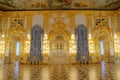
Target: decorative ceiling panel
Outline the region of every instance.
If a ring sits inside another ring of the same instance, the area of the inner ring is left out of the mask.
[[[61,9],[59,10],[64,9],[62,10],[66,9],[65,10],[77,9],[75,10],[79,9],[78,10],[84,9],[89,10],[114,10],[120,8],[120,0],[0,0],[0,9],[3,10],[49,10],[53,9],[57,10]]]

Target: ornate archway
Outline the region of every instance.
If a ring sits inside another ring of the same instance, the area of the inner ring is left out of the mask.
[[[100,35],[97,40],[97,45],[99,52],[98,50],[99,54],[100,60],[103,60],[108,62],[110,59],[110,43],[107,36],[105,35]]]
[[[95,27],[93,30],[93,37],[95,42],[94,46],[95,44],[95,55],[94,55],[96,59],[96,61],[100,62],[102,60],[106,60],[104,61],[111,62],[112,61],[114,57],[113,56],[114,43],[113,40],[114,40],[112,36],[112,32],[110,28],[111,27],[106,26],[102,26],[100,27]],[[101,55],[101,49],[100,44],[103,44],[104,55]]]
[[[70,32],[65,29],[68,29],[64,26],[58,27],[61,25],[57,26],[49,31],[48,35],[48,39],[50,43],[49,46],[50,44],[50,63],[55,63],[56,65],[56,63],[60,64],[69,63],[70,59],[69,61],[70,54],[69,53],[69,41],[71,37],[71,36]]]
[[[50,44],[50,54],[49,58],[50,56],[49,60],[50,58],[50,63],[55,63],[56,64],[57,63],[59,64],[63,63],[61,64],[67,63],[70,61],[68,60],[70,56],[69,51],[69,45],[70,35],[67,31],[61,30],[55,30],[54,32],[50,33],[49,32],[48,39],[50,43],[49,46]]]
[[[50,59],[52,63],[66,63],[67,61],[66,62],[68,55],[68,42],[66,38],[63,34],[56,34],[58,35],[54,35],[51,39],[50,44],[51,42],[50,47]]]
[[[8,29],[7,34],[8,32],[6,39],[5,43],[6,42],[5,46],[6,45],[5,55],[5,59],[9,59],[7,58],[11,59],[8,61],[13,61],[22,59],[24,56],[23,52],[24,54],[24,44],[25,36],[24,35],[25,31],[23,27],[12,27]],[[16,48],[17,50],[17,45],[18,41],[20,46],[19,47],[20,51],[19,49],[19,54],[18,56],[16,52],[17,52]]]

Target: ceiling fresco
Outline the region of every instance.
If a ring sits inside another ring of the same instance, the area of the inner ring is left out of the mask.
[[[73,9],[74,11],[74,9],[79,10],[83,9],[90,10],[114,10],[120,8],[120,0],[0,0],[0,9],[3,10],[51,10],[51,9],[55,10],[53,9],[58,10],[56,9],[60,10],[58,9],[62,10],[61,9],[69,10]]]

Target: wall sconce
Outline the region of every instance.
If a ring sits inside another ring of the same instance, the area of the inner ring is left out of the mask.
[[[2,38],[5,38],[5,36],[6,35],[2,34]]]
[[[28,33],[27,38],[30,39],[30,34],[29,35]]]
[[[5,51],[5,41],[3,40],[1,41],[0,42],[0,57],[1,59],[4,55]]]
[[[47,34],[44,34],[43,43],[43,54],[49,54],[49,43]]]
[[[24,52],[29,53],[30,51],[30,34],[28,34],[27,37],[27,39],[24,44],[25,45]]]
[[[76,52],[76,46],[75,39],[75,35],[73,33],[71,36],[71,39],[69,43],[70,44],[69,51],[71,54],[75,54]]]
[[[3,38],[0,42],[0,58],[2,59],[4,55],[5,51],[5,41],[4,40],[5,36],[6,35],[2,34],[2,38]]]
[[[119,49],[119,39],[117,34],[114,34],[114,46],[115,52],[115,56],[118,57],[118,53],[120,52]]]
[[[25,44],[24,52],[29,53],[30,51],[30,41],[25,41],[25,42],[24,46]]]
[[[94,53],[94,42],[91,34],[89,34],[88,37],[88,43],[90,55],[91,57]]]

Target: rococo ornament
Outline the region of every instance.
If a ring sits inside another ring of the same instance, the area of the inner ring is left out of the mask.
[[[53,5],[51,5],[57,7],[61,7],[70,6],[72,4],[72,0],[54,0],[52,1]]]

